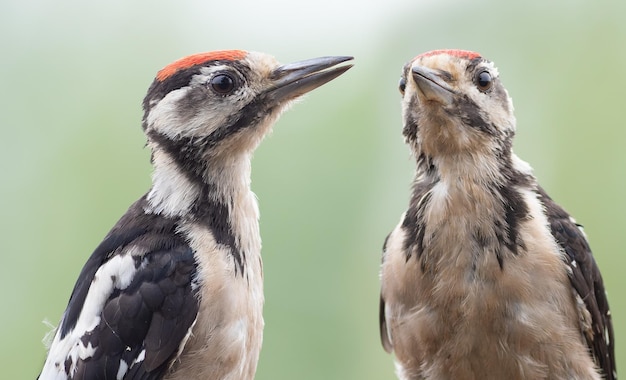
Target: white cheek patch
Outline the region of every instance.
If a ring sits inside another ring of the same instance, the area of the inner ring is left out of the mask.
[[[230,104],[225,102],[210,102],[208,98],[206,102],[200,100],[195,104],[196,108],[192,108],[180,107],[184,102],[189,100],[185,100],[192,88],[188,86],[170,92],[154,106],[150,110],[147,117],[148,130],[153,130],[163,135],[172,140],[176,140],[187,137],[197,137],[199,138],[207,136],[213,131],[226,123],[228,116],[235,112],[229,108]]]
[[[105,304],[115,289],[122,290],[129,286],[136,272],[135,261],[132,255],[128,254],[115,256],[100,267],[94,276],[80,314],[73,329],[61,339],[61,331],[58,329],[39,379],[66,379],[68,374],[74,374],[78,360],[85,360],[93,356],[97,349],[90,344],[86,345],[80,339],[96,328],[101,321],[101,313]]]
[[[162,99],[152,107],[146,118],[148,128],[163,134],[168,137],[173,139],[182,135],[183,131],[176,128],[181,122],[180,118],[178,116],[178,109],[177,105],[180,100],[184,98],[188,90],[188,87],[184,87],[170,92]]]

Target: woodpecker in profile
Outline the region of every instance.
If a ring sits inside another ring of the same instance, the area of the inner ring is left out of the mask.
[[[384,350],[395,353],[397,376],[402,379],[616,379],[612,322],[602,279],[581,226],[538,185],[529,165],[512,153],[512,141],[516,125],[512,102],[501,82],[496,67],[477,53],[458,50],[438,50],[419,55],[405,66],[400,83],[404,126],[403,134],[417,161],[417,170],[408,210],[385,241],[381,277],[380,329]]]
[[[281,65],[273,58],[261,53],[229,50],[197,54],[178,60],[159,71],[143,102],[144,114],[142,123],[154,168],[152,188],[131,206],[91,255],[80,274],[56,332],[39,379],[250,379],[254,377],[262,341],[264,295],[257,201],[250,189],[251,155],[291,101],[343,74],[351,65],[336,66],[352,57],[326,57]]]

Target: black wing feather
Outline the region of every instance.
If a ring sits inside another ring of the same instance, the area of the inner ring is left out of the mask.
[[[381,342],[386,352],[390,353],[393,351],[393,347],[389,333],[386,320],[385,309],[385,301],[381,290],[380,296],[379,307],[379,327]],[[388,241],[391,234],[388,234],[384,241],[383,247],[382,262],[384,263],[387,247]]]
[[[423,180],[414,182],[410,205],[404,216],[400,227],[404,232],[405,237],[402,246],[407,262],[415,255],[418,260],[423,250],[423,242],[425,230],[424,225],[424,211],[426,206],[430,200],[430,191],[434,185],[434,182]],[[385,312],[385,300],[381,289],[379,308],[379,327],[382,346],[390,354],[393,350],[392,338],[388,329]],[[383,246],[382,263],[384,263],[387,252],[388,245],[393,231],[385,239]],[[424,262],[422,259],[421,264],[422,270],[424,270]],[[419,160],[427,160],[422,155]]]
[[[93,356],[75,363],[77,369],[71,379],[116,379],[122,360],[128,367],[124,379],[161,379],[176,356],[181,343],[185,338],[194,322],[198,311],[198,299],[195,285],[197,269],[193,251],[182,236],[177,233],[178,219],[144,213],[145,197],[133,204],[91,256],[85,265],[74,288],[60,328],[62,338],[75,328],[91,284],[98,269],[117,254],[130,254],[124,249],[132,244],[136,272],[129,286],[124,289],[115,289],[106,302],[102,310],[100,322],[95,329],[84,334],[80,339],[86,347],[90,343],[95,349]],[[67,368],[73,364],[69,361],[65,363]]]
[[[62,322],[60,326],[62,339],[66,334],[73,329],[76,324],[93,278],[96,272],[100,267],[104,263],[113,255],[116,250],[125,246],[144,233],[146,231],[138,226],[134,228],[124,229],[114,228],[105,238],[101,244],[97,247],[83,267],[73,290]],[[123,217],[116,226],[125,225]]]
[[[552,200],[540,186],[537,191],[544,206],[550,225],[552,234],[566,254],[566,263],[570,269],[569,273],[572,286],[583,301],[592,318],[592,330],[590,334],[584,334],[588,346],[598,367],[602,370],[605,379],[612,380],[617,379],[614,351],[614,336],[611,316],[603,282],[599,269],[594,259],[588,243],[580,228],[571,218],[569,214]]]

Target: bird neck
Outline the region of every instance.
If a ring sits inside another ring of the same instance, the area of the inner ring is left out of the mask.
[[[148,196],[148,202],[152,212],[170,216],[184,216],[191,215],[197,212],[202,212],[203,204],[207,202],[215,204],[227,205],[229,209],[243,199],[247,199],[250,192],[250,183],[251,163],[249,154],[230,156],[226,159],[208,161],[201,174],[187,172],[179,166],[175,159],[166,152],[159,150],[154,150],[152,159],[154,168],[152,179],[153,184]]]
[[[260,261],[261,244],[258,225],[259,213],[256,198],[250,189],[251,153],[229,156],[225,159],[208,158],[203,165],[204,169],[202,173],[188,172],[167,152],[154,149],[153,160],[154,169],[153,178],[153,186],[147,197],[148,205],[145,212],[154,213],[181,220],[178,227],[190,240],[195,249],[205,252],[209,251],[200,248],[205,241],[212,241],[227,249],[232,260],[234,271],[252,282],[262,279]]]
[[[435,178],[439,182],[443,182],[451,188],[460,187],[460,191],[464,185],[470,183],[483,186],[487,189],[492,186],[501,184],[506,181],[505,175],[507,171],[504,167],[506,163],[499,160],[495,157],[464,153],[460,154],[439,156],[429,160],[431,166],[425,171]]]
[[[533,189],[536,185],[531,167],[510,151],[498,160],[481,157],[458,157],[454,159],[439,158],[432,161],[427,170],[424,165],[418,171],[414,193],[415,207],[419,207],[424,193],[424,189],[428,189],[431,221],[435,225],[451,218],[460,218],[473,225],[495,218],[503,219],[502,225],[524,217],[526,212],[525,203],[522,194]],[[487,224],[485,228],[490,228],[491,224]]]
[[[492,213],[503,214],[506,210],[502,205],[517,203],[518,189],[530,187],[534,181],[530,166],[515,156],[511,151],[499,157],[483,155],[459,154],[452,156],[440,156],[422,161],[417,173],[416,184],[422,184],[431,189],[433,207],[440,207],[443,215],[450,217],[451,213],[459,217],[467,217],[471,220],[477,221],[493,217]],[[416,191],[421,190],[419,186]],[[512,197],[516,199],[508,200]]]

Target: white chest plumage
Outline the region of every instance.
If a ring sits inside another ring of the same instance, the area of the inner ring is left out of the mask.
[[[389,237],[383,269],[383,295],[387,303],[385,311],[398,362],[398,374],[405,379],[462,379],[471,374],[484,378],[508,378],[517,372],[519,378],[544,378],[552,373],[546,362],[559,363],[575,379],[583,365],[574,365],[567,357],[578,357],[584,364],[589,361],[580,333],[572,326],[578,326],[577,313],[560,249],[550,234],[548,224],[536,195],[527,190],[518,190],[528,210],[528,217],[517,226],[520,246],[516,254],[507,249],[492,230],[494,205],[480,203],[480,194],[451,194],[443,184],[437,184],[432,190],[424,210],[425,219],[423,249],[419,257],[406,257],[405,242],[409,237],[399,225]],[[596,373],[588,372],[584,378],[593,379],[598,378]],[[440,357],[446,357],[447,367],[440,366]],[[562,349],[554,350],[554,345],[567,347],[567,356]],[[493,356],[498,357],[497,366],[491,366]],[[499,263],[498,255],[505,256]]]
[[[260,235],[258,229],[258,212],[253,193],[249,193],[231,213],[230,221],[235,233],[245,267],[244,272],[238,272],[235,261],[232,256],[232,248],[219,244],[206,226],[194,223],[184,227],[182,232],[188,237],[190,245],[194,251],[198,265],[198,282],[200,286],[198,316],[179,358],[173,365],[172,371],[166,379],[253,379],[262,343],[263,319],[262,313],[264,301]]]

